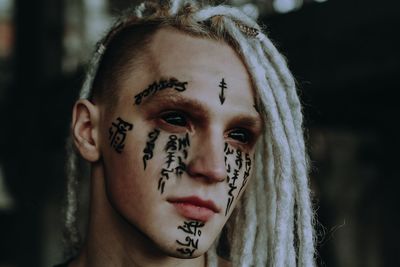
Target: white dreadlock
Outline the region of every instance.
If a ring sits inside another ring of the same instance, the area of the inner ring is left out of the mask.
[[[301,106],[298,98],[294,79],[289,70],[284,59],[271,42],[262,32],[259,25],[252,19],[237,9],[225,6],[207,6],[199,9],[194,1],[181,0],[172,1],[168,4],[158,4],[147,1],[122,18],[122,24],[131,21],[144,24],[148,21],[161,20],[166,24],[194,34],[204,35],[217,33],[234,47],[243,60],[251,76],[256,93],[258,108],[265,124],[265,130],[257,148],[254,176],[243,195],[243,200],[239,203],[226,225],[228,232],[227,237],[230,241],[229,255],[233,266],[314,266],[314,247],[313,218],[307,174],[307,160],[303,135]],[[66,238],[70,249],[76,253],[81,241],[78,229],[76,215],[78,207],[77,192],[78,178],[76,168],[76,153],[72,148],[72,142],[67,142],[69,147],[66,220],[65,225],[67,232]],[[79,98],[89,98],[92,93],[92,86],[103,54],[107,47],[108,35],[100,44],[91,62]],[[217,241],[207,253],[208,267],[217,266]],[[111,35],[122,27],[120,22],[110,29]],[[177,24],[181,17],[186,17],[184,28]],[[219,23],[213,23],[217,17]]]

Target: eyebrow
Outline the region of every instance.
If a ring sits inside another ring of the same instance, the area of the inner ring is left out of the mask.
[[[256,116],[250,115],[238,115],[228,124],[233,125],[238,125],[241,127],[253,129],[258,133],[260,133],[262,130],[262,126],[263,124],[261,119],[259,115],[254,115]]]
[[[153,96],[156,94],[158,94],[165,89],[174,89],[180,92],[185,91],[186,89],[187,81],[183,82],[176,78],[171,76],[167,77],[168,76],[162,76],[157,79],[157,80],[150,84],[144,89],[134,96],[135,100],[135,104],[138,105],[147,101]]]
[[[141,108],[148,109],[156,108],[167,105],[173,108],[188,110],[190,110],[189,114],[198,119],[202,119],[209,120],[209,113],[207,108],[199,101],[195,99],[191,99],[184,96],[178,92],[170,91],[161,91],[149,97],[142,104]],[[236,115],[231,121],[229,121],[228,125],[249,128],[253,129],[257,132],[261,132],[263,123],[258,113],[250,114],[242,114],[244,113]]]
[[[182,108],[189,109],[191,113],[198,117],[208,118],[208,112],[202,103],[195,99],[190,99],[183,96],[178,92],[168,91],[161,91],[156,94],[149,96],[142,104],[142,108],[152,108],[152,107],[156,108],[160,106],[168,105],[172,107]]]

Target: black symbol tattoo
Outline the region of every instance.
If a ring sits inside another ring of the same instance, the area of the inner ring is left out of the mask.
[[[170,134],[169,139],[166,145],[165,150],[166,152],[171,151],[176,151],[178,149],[177,140],[177,136],[175,135],[171,135]]]
[[[228,201],[225,213],[225,217],[227,215],[232,204],[234,198],[233,193],[233,191],[237,188],[235,184],[236,184],[236,180],[238,179],[238,174],[239,170],[234,168],[233,173],[233,177],[230,177],[231,170],[231,166],[229,162],[228,161],[228,157],[230,158],[232,157],[228,155],[232,155],[235,154],[235,150],[229,147],[228,143],[225,143],[224,149],[225,157],[225,159],[224,157],[227,174],[226,181],[228,184],[229,188],[228,197]],[[241,162],[239,161],[238,160],[238,155],[241,156],[241,151],[239,150],[237,151],[236,152],[236,161],[235,159],[236,165]]]
[[[109,129],[109,136],[110,146],[114,148],[116,152],[121,153],[125,145],[125,140],[127,131],[131,131],[133,128],[133,124],[127,122],[118,117],[116,121],[112,123],[112,125]]]
[[[231,171],[231,165],[229,163],[225,165],[227,165],[227,168],[226,168],[228,175]]]
[[[179,252],[184,255],[191,256],[192,256],[194,252],[198,247],[199,238],[201,235],[201,230],[198,228],[202,228],[205,224],[205,223],[197,221],[184,221],[183,225],[178,226],[178,229],[188,234],[185,239],[185,242],[184,242],[177,240],[176,241],[180,247],[179,246],[176,250]]]
[[[157,139],[160,133],[161,132],[157,129],[153,130],[155,131],[149,133],[148,136],[148,141],[147,141],[145,149],[143,150],[144,156],[143,154],[143,159],[144,169],[146,169],[147,163],[147,161],[151,159],[153,156],[153,151],[155,146],[155,142]]]
[[[159,91],[169,88],[174,89],[179,92],[182,92],[186,90],[186,86],[189,82],[181,82],[174,78],[172,78],[168,80],[162,80],[158,82],[155,82],[150,85],[144,90],[135,96],[135,103],[136,105],[140,105],[143,99],[148,96],[154,94]]]
[[[175,173],[179,178],[184,172],[185,170],[186,172],[186,164],[185,164],[180,156],[178,156],[178,165],[179,166],[175,167]]]
[[[220,100],[222,106],[225,100],[224,91],[226,88],[227,90],[227,85],[225,81],[224,82],[224,78],[223,77],[219,85],[219,86],[221,89],[221,91],[219,95],[219,98]]]
[[[229,155],[234,153],[234,149],[229,148],[229,147],[228,143],[225,143],[224,149],[225,155]]]
[[[252,165],[251,159],[248,153],[246,153],[245,158],[245,170],[241,187],[240,187],[238,195],[239,194],[240,194],[242,190],[245,186],[248,180],[248,178],[250,175],[251,167],[251,163]]]
[[[227,215],[235,198],[234,194],[232,193],[237,189],[236,182],[237,178],[238,180],[239,170],[237,169],[235,169],[232,177],[231,176],[228,182],[229,188],[228,196],[229,195],[226,209],[225,213],[225,217]]]
[[[178,149],[180,150],[185,149],[190,146],[189,135],[187,132],[185,136],[186,137],[179,139],[179,147]]]
[[[225,143],[224,151],[225,155],[225,163],[227,174],[226,181],[228,184],[229,189],[228,194],[228,200],[225,212],[226,217],[229,212],[231,207],[235,199],[234,191],[239,187],[236,184],[239,177],[239,173],[243,166],[243,156],[242,158],[243,152],[239,149],[234,149],[229,147],[228,143]],[[247,169],[249,174],[250,170],[248,168],[248,164],[252,164],[247,162],[248,159],[250,159],[248,154],[246,152],[246,171]],[[232,170],[230,162],[228,162],[228,156],[233,162],[233,158],[235,167],[231,175]],[[242,188],[244,186],[242,182]],[[248,173],[246,179],[249,175]]]
[[[178,142],[179,146],[178,150],[183,152],[184,159],[187,159],[188,153],[187,148],[190,146],[189,135],[190,134],[186,133],[185,137],[179,139]]]
[[[169,180],[170,176],[169,177],[169,173],[173,173],[174,171],[171,167],[175,160],[175,152],[177,151],[178,147],[178,139],[176,135],[170,135],[164,150],[167,154],[165,165],[165,166],[161,171],[161,176],[159,179],[158,186],[158,190],[163,194],[165,186],[166,180]]]
[[[200,236],[201,234],[201,230],[198,229],[202,227],[206,224],[205,223],[198,221],[185,221],[183,225],[182,226],[178,226],[178,228],[186,233],[196,236],[196,235]]]
[[[161,170],[161,176],[158,182],[158,190],[163,194],[166,182],[170,177],[169,173],[175,174],[176,177],[179,177],[185,172],[187,167],[184,161],[188,155],[187,149],[190,145],[189,135],[190,134],[186,133],[185,137],[179,138],[175,135],[170,135],[164,150],[167,154],[166,159],[164,166]],[[177,155],[179,152],[183,153]]]
[[[231,167],[230,163],[227,162],[228,158],[227,156],[234,153],[233,150],[234,149],[230,149],[228,143],[225,143],[224,149],[225,157],[224,155],[224,160],[226,168],[227,173],[229,174],[231,171]],[[227,180],[229,183],[229,177],[228,175]]]
[[[238,170],[241,170],[242,166],[243,159],[242,158],[242,153],[240,149],[237,149],[236,154],[236,158],[235,162],[238,167]]]

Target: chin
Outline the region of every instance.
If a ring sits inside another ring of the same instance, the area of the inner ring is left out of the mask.
[[[183,254],[182,252],[179,252],[175,250],[170,256],[177,258],[184,259],[190,259],[197,258],[203,255],[208,251],[206,250],[197,250],[191,254],[188,253],[190,253],[188,250],[187,254]]]
[[[166,255],[167,255],[171,257],[183,259],[190,259],[197,258],[203,255],[207,252],[211,245],[212,244],[208,244],[208,242],[203,242],[207,240],[203,240],[202,244],[199,243],[197,249],[192,246],[180,246],[176,244],[175,239],[174,242],[170,243],[166,246],[161,245],[159,248]]]

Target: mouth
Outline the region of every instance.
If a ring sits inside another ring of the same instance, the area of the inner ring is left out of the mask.
[[[216,206],[214,202],[210,200],[204,200],[196,196],[189,196],[191,197],[175,198],[168,199],[168,202],[172,204],[180,215],[188,219],[201,221],[205,222],[211,219],[212,216],[220,212],[220,209]]]

